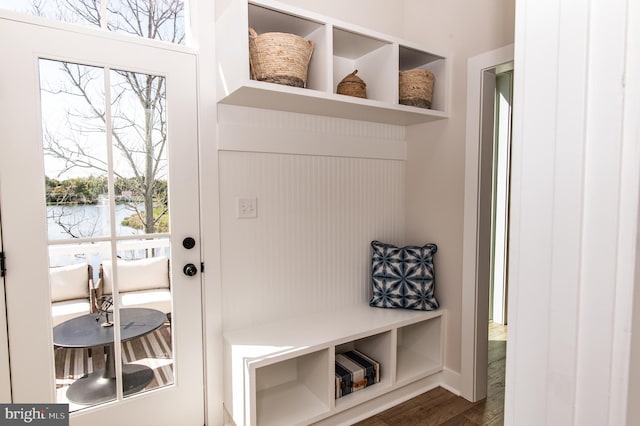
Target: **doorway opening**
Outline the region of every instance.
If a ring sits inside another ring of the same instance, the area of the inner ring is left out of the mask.
[[[508,262],[509,222],[510,179],[512,120],[513,62],[496,67],[493,71],[495,78],[493,122],[493,146],[491,198],[491,224],[489,285],[487,379],[487,402],[496,407],[500,407],[499,411],[503,413],[504,408],[504,392],[508,322]],[[481,193],[480,197],[485,198],[486,194]]]
[[[497,380],[501,387],[498,399],[504,394],[504,371],[506,347],[506,336],[504,332],[508,311],[506,302],[508,292],[507,277],[508,205],[508,161],[511,121],[510,105],[513,70],[513,45],[509,45],[471,58],[468,63],[467,126],[465,169],[464,253],[463,266],[462,353],[460,391],[465,399],[475,402],[487,398],[488,379]],[[489,336],[489,325],[500,325],[497,338],[494,329]],[[493,364],[489,372],[489,361]]]
[[[508,315],[508,258],[509,218],[510,168],[512,108],[513,64],[509,63],[496,68],[495,73],[495,90],[493,153],[492,206],[491,259],[489,305],[489,322],[506,327]]]

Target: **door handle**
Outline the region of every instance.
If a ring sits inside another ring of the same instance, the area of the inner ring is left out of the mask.
[[[183,269],[184,274],[188,276],[194,276],[198,273],[198,269],[197,268],[194,264],[190,263],[189,263],[185,265]]]

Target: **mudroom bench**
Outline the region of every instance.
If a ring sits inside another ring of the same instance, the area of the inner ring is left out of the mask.
[[[434,387],[438,380],[433,379],[443,368],[443,331],[447,312],[443,309],[429,312],[399,309],[386,309],[357,305],[335,311],[293,318],[249,328],[224,333],[224,403],[228,416],[237,425],[307,425],[312,423],[347,424]],[[379,382],[336,399],[335,355],[354,349],[376,360],[380,365]]]

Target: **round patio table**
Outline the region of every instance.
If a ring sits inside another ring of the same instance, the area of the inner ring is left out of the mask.
[[[113,327],[102,327],[102,319],[97,313],[92,313],[70,319],[53,328],[53,341],[56,346],[68,348],[89,348],[99,346],[104,346],[108,348],[105,368],[85,375],[71,384],[66,393],[68,399],[72,402],[80,404],[94,404],[114,400],[116,396],[116,389]],[[166,320],[166,315],[162,312],[157,310],[144,308],[124,308],[120,311],[120,327],[121,341],[125,342],[145,335],[161,327]],[[141,390],[153,379],[153,371],[147,366],[123,363],[122,367],[123,373],[122,381],[123,385],[123,395],[129,395]]]

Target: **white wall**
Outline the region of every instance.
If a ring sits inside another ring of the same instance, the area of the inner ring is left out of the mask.
[[[637,166],[639,162],[637,157],[640,149],[640,103],[640,53],[640,26],[627,25],[627,40],[628,46],[627,50],[625,75],[630,77],[625,84],[628,94],[625,98],[625,110],[623,134],[627,144],[635,148],[627,152],[630,175],[624,177],[624,181],[637,182],[637,176],[640,171]],[[630,233],[629,238],[635,238],[635,269],[631,272],[635,273],[633,301],[633,317],[630,325],[631,333],[631,349],[629,353],[630,366],[629,371],[629,391],[627,397],[627,424],[631,424],[633,420],[640,419],[640,391],[640,272],[640,253],[638,249],[640,242],[640,235],[637,230],[640,229],[640,214],[636,212],[629,212],[628,220],[636,222],[636,233]],[[637,22],[640,18],[640,2],[628,2],[627,22]]]
[[[382,33],[398,37],[404,36],[404,8],[405,0],[350,0],[346,1],[328,0],[319,1],[317,0],[280,0],[280,2],[292,5],[302,9],[315,12],[323,15],[332,17],[367,28],[373,29]]]
[[[512,228],[510,272],[510,337],[507,353],[505,424],[530,425],[612,425],[637,424],[638,418],[626,417],[627,410],[637,412],[637,401],[627,401],[629,368],[633,331],[632,308],[636,270],[640,149],[638,134],[638,50],[638,38],[631,25],[638,20],[638,6],[624,0],[587,2],[520,0],[516,20],[513,158]]]
[[[370,296],[370,241],[376,239],[401,244],[404,236],[404,160],[368,158],[367,141],[372,147],[384,142],[396,146],[400,153],[405,152],[404,127],[274,111],[237,107],[219,106],[219,143],[225,150],[220,153],[220,183],[223,325],[226,330],[250,326],[295,315],[334,309],[356,303],[366,303]],[[236,218],[236,201],[238,197],[257,198],[257,219]],[[282,152],[247,152],[233,150],[246,139],[259,142],[265,150],[280,148]],[[326,144],[326,154],[304,155],[309,140],[318,145]],[[352,156],[337,156],[342,151]],[[332,144],[337,139],[343,147]]]
[[[436,257],[436,294],[443,306],[448,309],[445,354],[445,365],[456,373],[461,371],[461,328],[464,194],[465,170],[465,141],[467,81],[467,62],[470,57],[505,46],[513,42],[514,20],[514,0],[492,0],[477,2],[458,0],[445,2],[433,0],[405,0],[405,38],[426,45],[450,55],[452,70],[450,109],[450,119],[407,127],[408,156],[406,189],[407,215],[406,229],[407,241],[411,243],[436,242],[440,248]]]

